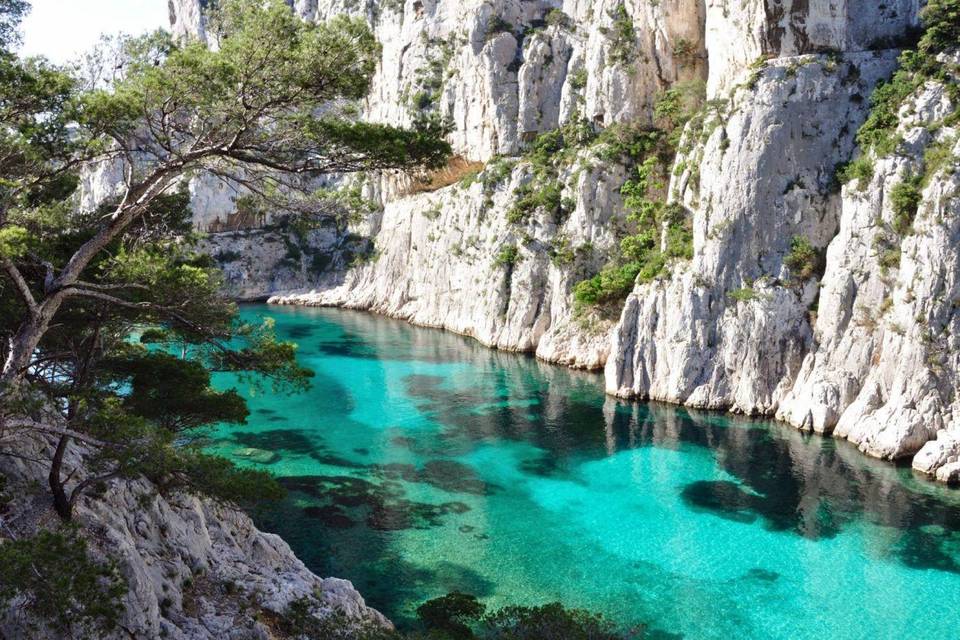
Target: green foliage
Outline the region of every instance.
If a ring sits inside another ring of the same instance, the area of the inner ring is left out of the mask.
[[[572,19],[560,9],[556,8],[551,8],[546,14],[544,19],[548,25],[564,28],[570,28],[573,24]]]
[[[351,620],[340,612],[326,613],[320,605],[307,598],[302,598],[291,603],[277,622],[278,629],[288,638],[299,640],[441,640],[620,640],[643,637],[642,627],[628,635],[618,632],[613,624],[600,615],[577,609],[567,609],[557,602],[538,606],[510,606],[485,614],[485,606],[472,596],[456,592],[428,601],[416,609],[421,629],[405,632],[389,630]]]
[[[43,62],[21,60],[6,50],[0,51],[0,220],[0,359],[4,363],[0,404],[4,416],[25,410],[24,397],[58,411],[61,424],[91,441],[86,477],[61,468],[62,456],[51,456],[49,477],[55,508],[67,520],[78,498],[103,479],[147,476],[164,490],[202,491],[233,502],[277,493],[278,487],[263,473],[236,470],[228,461],[200,454],[190,443],[207,424],[243,422],[248,411],[237,391],[213,389],[210,372],[231,372],[238,380],[282,392],[297,392],[309,385],[311,373],[297,363],[295,345],[277,340],[272,324],[240,322],[236,306],[221,294],[222,277],[213,260],[196,252],[186,191],[173,189],[185,178],[212,168],[223,180],[243,181],[252,193],[240,202],[245,212],[271,211],[287,213],[290,227],[343,216],[357,204],[354,192],[335,194],[313,189],[317,176],[383,169],[414,169],[444,165],[450,150],[436,121],[421,121],[411,130],[359,122],[354,105],[366,95],[381,50],[365,21],[340,17],[319,25],[298,19],[283,0],[224,0],[211,7],[207,31],[219,44],[215,51],[196,42],[178,43],[162,32],[121,40],[121,64],[108,70],[116,79],[74,77]],[[151,161],[129,168],[127,192],[91,212],[76,211],[77,167],[115,160],[126,152]],[[0,0],[0,49],[11,41],[23,3]],[[73,438],[62,436],[56,449],[67,452]],[[139,332],[141,344],[128,340]]]
[[[498,267],[506,267],[509,271],[521,258],[518,248],[513,244],[505,244],[500,249],[497,255],[495,256],[493,264]]]
[[[229,504],[250,507],[281,499],[285,494],[282,487],[269,472],[254,469],[238,468],[229,460],[218,456],[205,454],[191,447],[168,448],[171,457],[166,461],[168,466],[158,465],[145,467],[146,474],[164,490],[183,489],[192,493],[201,494]],[[156,462],[160,457],[152,457],[150,462]]]
[[[86,542],[70,529],[59,532],[41,531],[33,537],[6,541],[0,545],[0,606],[7,607],[13,598],[23,598],[21,607],[45,621],[54,629],[70,637],[96,637],[98,631],[111,632],[116,626],[122,609],[120,600],[127,588],[113,564],[95,562],[88,554]]]
[[[20,40],[19,30],[19,25],[22,20],[30,10],[30,6],[27,0],[0,0],[0,52],[7,52],[14,45],[18,44]]]
[[[430,38],[422,34],[426,49],[424,66],[416,69],[412,81],[405,87],[401,98],[408,103],[408,109],[418,127],[442,135],[448,132],[452,125],[440,115],[440,101],[449,72],[448,68],[454,52],[455,39]]]
[[[559,266],[566,266],[574,263],[578,252],[571,245],[570,239],[566,235],[558,234],[551,242],[548,252],[553,263]]]
[[[579,148],[596,138],[592,128],[582,120],[574,119],[560,128],[542,133],[533,142],[524,157],[531,170],[531,180],[514,190],[514,203],[507,212],[507,220],[512,224],[519,224],[527,222],[532,214],[539,211],[550,215],[554,223],[561,224],[572,203],[562,197],[564,186],[559,177],[561,168],[570,163]]]
[[[635,167],[635,174],[620,187],[628,222],[634,225],[635,231],[621,240],[618,253],[594,276],[578,283],[574,288],[574,300],[579,309],[589,306],[612,310],[631,292],[634,286],[668,275],[668,262],[673,259],[687,260],[693,257],[693,239],[687,213],[680,203],[664,203],[664,194],[669,178],[668,172],[674,156],[671,136],[663,130],[633,129],[629,141],[611,144],[608,140],[604,142],[605,154],[625,156]]]
[[[901,141],[895,133],[899,120],[899,111],[905,100],[930,78],[945,80],[946,67],[936,59],[939,53],[955,47],[960,39],[960,2],[956,0],[931,0],[920,13],[924,31],[918,43],[916,51],[905,51],[900,58],[901,67],[889,81],[878,86],[871,98],[872,109],[868,118],[858,133],[857,140],[865,148],[873,149],[877,156],[884,156],[894,151]]]
[[[245,400],[233,389],[221,393],[211,387],[210,372],[202,362],[179,358],[167,353],[131,348],[124,353],[107,359],[103,363],[104,374],[114,377],[115,383],[128,385],[130,391],[123,399],[124,407],[128,412],[146,419],[171,432],[181,432],[216,423],[245,423],[248,413]]]
[[[556,221],[559,221],[562,211],[561,205],[562,201],[562,185],[556,182],[548,182],[535,185],[527,184],[517,188],[514,193],[515,199],[511,207],[506,213],[507,221],[513,224],[519,224],[525,222],[532,213],[539,210],[550,213]]]
[[[890,195],[891,204],[893,212],[893,228],[895,232],[902,236],[910,233],[922,196],[921,192],[922,176],[906,175],[904,179],[892,188]]]
[[[25,254],[28,248],[29,238],[29,233],[25,228],[18,226],[13,225],[0,228],[0,258],[20,258]]]
[[[791,241],[790,250],[784,259],[784,263],[798,280],[804,281],[814,276],[820,266],[821,260],[820,254],[805,236],[794,236]]]
[[[837,177],[838,181],[845,184],[854,180],[858,181],[858,189],[864,190],[874,175],[874,162],[869,156],[860,156],[860,157],[846,164],[838,166],[837,171]]]
[[[921,12],[921,19],[926,31],[918,44],[918,49],[922,54],[930,56],[956,47],[960,41],[960,0],[930,0]]]
[[[654,106],[654,117],[663,123],[664,127],[668,129],[676,129],[682,127],[696,114],[706,95],[706,88],[702,81],[680,82],[657,95]]]
[[[731,299],[737,302],[748,302],[757,299],[759,296],[755,289],[749,286],[745,286],[738,289],[728,291],[727,296]]]
[[[553,603],[540,606],[530,607],[508,606],[484,618],[483,623],[484,629],[479,636],[485,640],[618,640],[624,637],[616,631],[614,625],[600,615],[577,609],[566,609],[559,603]]]
[[[514,162],[503,158],[496,158],[487,164],[477,177],[481,181],[484,198],[482,205],[484,211],[488,210],[493,204],[493,194],[499,185],[510,176],[514,166]]]
[[[925,150],[924,155],[924,170],[922,178],[922,185],[927,185],[933,177],[942,171],[952,175],[956,165],[956,159],[953,153],[953,148],[956,142],[956,137],[950,137],[938,142],[931,143]]]
[[[417,608],[417,617],[427,629],[439,631],[452,640],[468,640],[475,637],[469,624],[477,620],[484,614],[486,607],[473,596],[457,592],[453,592],[442,597],[428,601]]]
[[[588,74],[585,67],[581,67],[571,74],[570,81],[571,88],[578,90],[585,88],[588,78]]]
[[[629,66],[633,64],[636,53],[636,44],[637,36],[633,21],[626,8],[625,4],[621,2],[613,9],[607,12],[613,24],[610,28],[600,27],[600,32],[610,39],[609,54],[608,54],[610,62],[616,65]]]
[[[857,141],[865,149],[873,149],[879,157],[893,152],[900,141],[895,131],[899,122],[899,110],[902,103],[916,88],[917,78],[907,69],[898,70],[891,80],[880,84],[871,96],[871,112],[857,134]]]
[[[504,20],[502,16],[495,14],[489,18],[485,32],[485,39],[488,41],[492,39],[501,33],[513,33],[513,25]]]

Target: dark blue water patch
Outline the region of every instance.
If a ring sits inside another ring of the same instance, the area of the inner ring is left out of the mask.
[[[753,568],[744,574],[741,579],[746,580],[757,581],[769,583],[777,582],[781,577],[781,573],[760,568]]]
[[[312,511],[314,516],[334,516],[356,522],[364,522],[369,528],[382,531],[395,531],[407,529],[425,529],[444,525],[448,516],[461,515],[471,510],[468,505],[460,501],[448,501],[435,504],[407,499],[403,485],[397,482],[376,482],[349,476],[298,476],[277,478],[279,482],[297,499],[297,494],[308,496],[314,500],[313,507],[326,507],[335,506],[336,510],[322,512]]]
[[[424,483],[451,493],[460,493],[478,495],[487,495],[493,491],[494,487],[480,479],[474,470],[468,465],[452,460],[429,460],[420,468],[413,464],[393,463],[371,466],[372,473],[377,477],[392,480],[402,480],[413,483]]]
[[[724,470],[736,477],[740,484],[728,481],[695,481],[681,488],[683,499],[693,507],[709,511],[723,518],[750,523],[760,518],[769,529],[793,533],[809,539],[828,539],[836,536],[850,523],[860,519],[898,530],[899,540],[892,548],[892,557],[910,567],[955,572],[960,570],[953,553],[943,548],[951,541],[950,531],[960,531],[960,510],[954,506],[876,474],[867,465],[853,466],[838,451],[838,443],[790,433],[791,438],[778,436],[775,430],[757,428],[733,429],[700,422],[694,430],[684,427],[671,431],[685,443],[709,447]],[[804,442],[805,456],[797,456],[796,443],[798,439]],[[679,426],[686,422],[685,418],[675,424]]]
[[[585,448],[596,448],[598,455],[602,455],[601,445],[605,444],[604,432],[595,428],[604,421],[602,406],[572,397],[553,397],[548,387],[538,385],[507,396],[513,403],[507,404],[492,400],[482,387],[449,389],[443,385],[443,379],[436,376],[412,375],[404,378],[407,394],[419,401],[419,406],[445,428],[444,437],[449,440],[464,439],[472,443],[484,441],[509,440],[530,442],[555,456],[561,456],[567,453],[582,453]],[[563,424],[557,424],[550,415],[540,411],[531,414],[531,406],[546,406],[548,399],[552,413],[563,416]]]
[[[322,465],[356,470],[368,469],[371,465],[334,454],[335,453],[317,451],[309,454],[311,459]]]
[[[301,341],[306,339],[313,335],[315,328],[310,324],[287,324],[284,328],[284,338],[290,340],[297,341]]]
[[[305,430],[299,429],[272,429],[254,432],[246,431],[237,431],[232,434],[232,439],[242,446],[262,449],[267,449],[295,454],[309,454],[319,452],[318,446]]]

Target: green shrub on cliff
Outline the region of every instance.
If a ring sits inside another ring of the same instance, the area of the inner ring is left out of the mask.
[[[7,607],[15,597],[19,599],[18,606],[67,637],[99,637],[97,631],[109,631],[115,628],[122,610],[120,599],[126,591],[126,586],[113,564],[96,562],[88,554],[86,542],[70,529],[58,532],[42,531],[35,536],[0,542],[0,609]]]
[[[922,198],[921,190],[922,176],[906,175],[903,180],[893,187],[890,193],[890,199],[893,212],[893,225],[894,231],[902,236],[910,232]]]
[[[791,241],[790,249],[784,259],[784,263],[798,280],[804,281],[814,276],[818,269],[821,262],[820,252],[817,251],[806,237],[802,236],[794,236]]]
[[[918,49],[922,54],[931,55],[960,46],[960,0],[929,0],[925,8],[921,10],[921,19],[925,28],[925,31],[918,45]]]

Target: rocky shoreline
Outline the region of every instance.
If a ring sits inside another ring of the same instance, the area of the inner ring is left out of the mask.
[[[364,623],[391,625],[380,613],[366,606],[362,597],[347,580],[319,577],[311,573],[279,536],[260,532],[246,514],[233,507],[178,491],[165,495],[148,480],[105,482],[95,495],[81,497],[76,506],[74,522],[94,559],[113,563],[127,587],[117,630],[98,637],[102,640],[137,638],[170,638],[176,640],[273,638],[272,620],[282,619],[291,603],[303,599],[314,604],[320,614],[336,614]],[[0,456],[0,476],[7,478],[3,493],[12,497],[0,513],[3,536],[14,539],[61,526],[45,487],[47,467],[33,460],[49,459],[54,444],[8,427],[2,444],[18,452],[18,457]],[[13,601],[7,611],[0,611],[0,637],[14,639],[51,640],[64,637],[30,616]],[[85,466],[81,445],[72,446],[64,469],[83,477]]]

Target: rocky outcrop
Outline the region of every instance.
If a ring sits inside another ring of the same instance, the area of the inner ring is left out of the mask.
[[[517,155],[536,133],[552,130],[580,113],[601,125],[627,120],[650,119],[653,99],[657,92],[679,80],[705,76],[704,11],[702,0],[614,0],[553,2],[546,0],[382,0],[296,0],[290,4],[304,19],[322,21],[343,13],[367,19],[383,47],[381,60],[363,109],[367,119],[404,126],[423,113],[434,113],[454,124],[450,140],[456,152],[475,160],[488,160],[497,155]],[[203,0],[169,0],[175,34],[207,37],[200,10]]]
[[[73,517],[94,558],[114,561],[128,588],[122,602],[123,612],[117,632],[97,638],[144,638],[261,640],[274,637],[268,623],[271,617],[281,617],[290,603],[303,597],[315,602],[321,612],[341,612],[350,619],[378,624],[390,624],[377,612],[367,607],[349,582],[333,578],[321,579],[310,572],[280,537],[258,531],[248,516],[235,509],[188,494],[161,495],[153,484],[143,480],[106,482],[96,496],[80,498]],[[3,446],[16,450],[22,457],[0,456],[0,475],[6,478],[5,493],[17,497],[0,516],[3,537],[29,535],[38,529],[56,527],[59,522],[50,505],[50,495],[39,488],[45,486],[47,469],[33,460],[51,459],[51,444],[19,434],[15,443],[4,439]],[[47,631],[13,600],[10,610],[0,612],[0,637],[37,640],[64,636]],[[84,467],[77,444],[65,466],[69,470]]]
[[[886,2],[867,0],[707,0],[705,45],[709,54],[710,75],[708,85],[710,95],[721,95],[739,82],[752,64],[759,60],[796,56],[804,54],[846,53],[897,48],[916,27],[920,0],[894,0]]]

